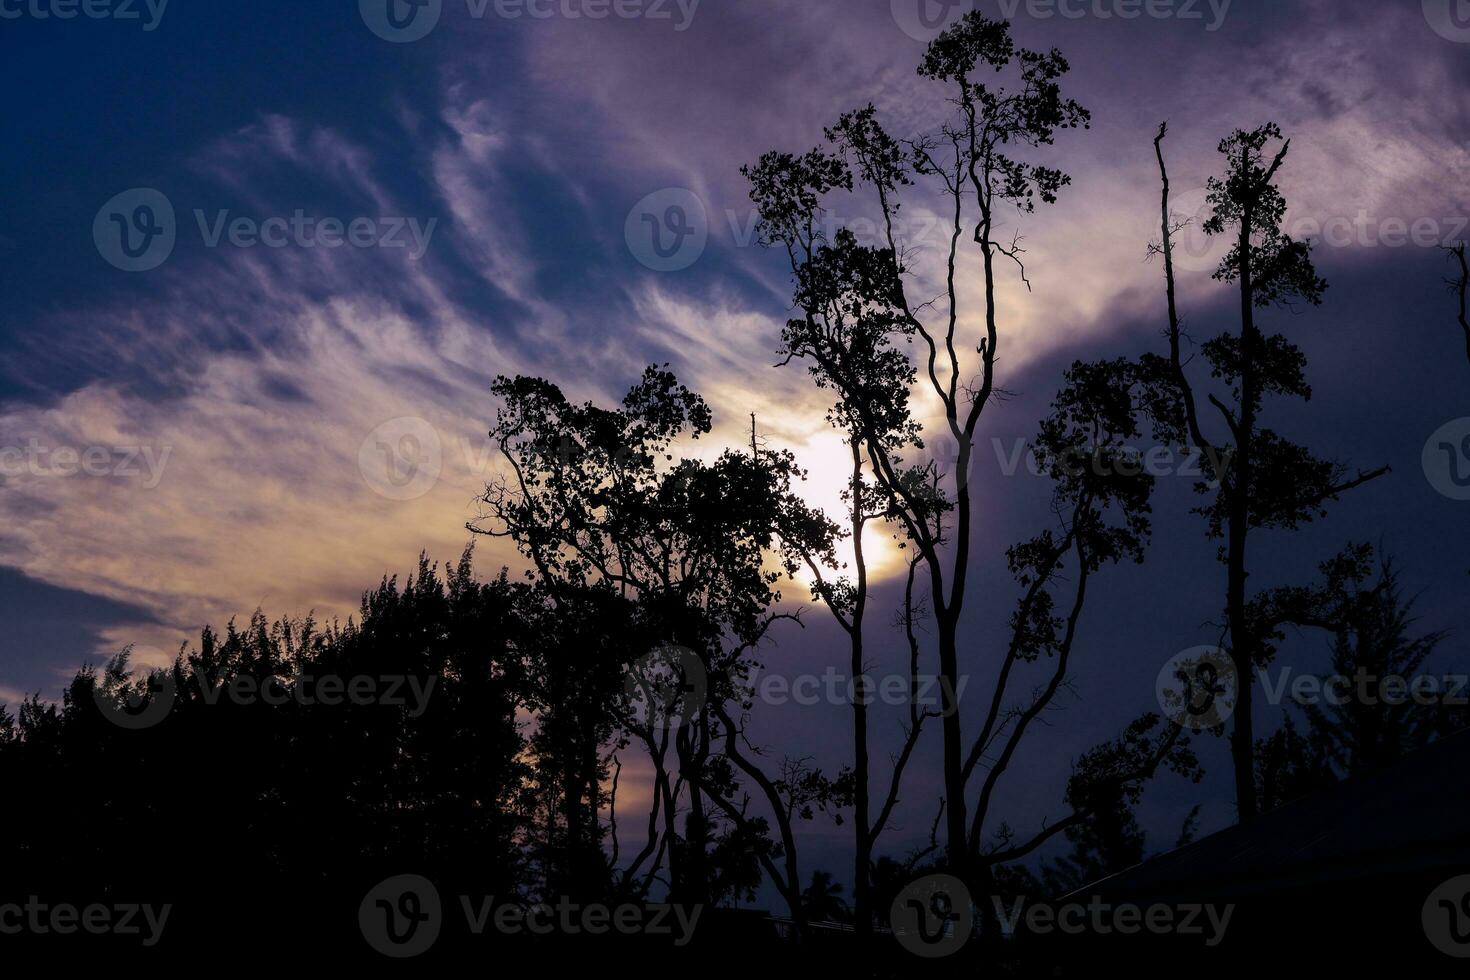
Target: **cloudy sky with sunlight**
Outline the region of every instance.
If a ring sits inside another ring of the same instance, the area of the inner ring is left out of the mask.
[[[769,149],[807,150],[839,113],[871,101],[894,134],[918,134],[944,115],[935,87],[915,74],[935,0],[627,0],[616,2],[443,0],[431,31],[408,42],[366,2],[136,3],[140,18],[38,18],[19,0],[2,0],[0,71],[7,89],[0,216],[0,703],[34,692],[54,698],[76,667],[135,643],[140,661],[164,662],[201,627],[252,613],[346,618],[381,576],[410,570],[422,550],[442,562],[463,550],[478,491],[499,465],[484,434],[493,423],[495,375],[545,375],[577,399],[615,400],[649,362],[666,362],[715,407],[718,438],[699,453],[748,439],[751,412],[768,443],[794,449],[811,472],[811,500],[836,507],[846,452],[823,420],[827,402],[800,366],[774,367],[791,288],[783,257],[757,246],[741,166]],[[1094,114],[1091,130],[1062,132],[1049,160],[1074,176],[1058,205],[1018,221],[1031,290],[1009,275],[1001,299],[1001,384],[1010,394],[983,426],[976,478],[983,488],[969,669],[985,684],[985,639],[999,633],[1015,597],[1003,550],[1047,521],[1044,487],[999,458],[1032,429],[1071,360],[1161,349],[1162,271],[1146,251],[1158,228],[1158,181],[1151,140],[1164,119],[1176,196],[1198,208],[1220,137],[1274,119],[1293,140],[1281,181],[1297,228],[1319,229],[1318,268],[1333,285],[1322,308],[1270,317],[1308,351],[1315,398],[1280,426],[1324,454],[1395,469],[1308,532],[1259,552],[1278,581],[1300,579],[1348,540],[1382,541],[1400,560],[1427,626],[1459,631],[1448,646],[1463,653],[1466,506],[1434,491],[1419,462],[1431,432],[1470,411],[1470,368],[1456,333],[1440,242],[1464,238],[1470,197],[1470,32],[1432,0],[1176,0],[1172,16],[1105,17],[1120,6],[975,0],[989,16],[1010,16],[1022,45],[1060,48],[1073,65],[1065,85]],[[1087,721],[1031,751],[1064,760],[1150,706],[1154,674],[1173,651],[1208,640],[1224,583],[1184,479],[1162,481],[1150,572],[1110,571],[1091,610],[1077,684]],[[1211,279],[1202,246],[1181,274],[1182,306],[1196,338],[1228,326],[1232,295]],[[844,708],[768,715],[821,753],[842,746]],[[903,236],[932,278],[944,229],[920,194],[906,205]],[[816,609],[797,648],[765,659],[820,671],[839,643]],[[689,225],[671,257],[642,218],[674,203]],[[121,251],[119,225],[141,243],[162,200],[174,219],[140,257]],[[924,834],[936,787],[917,786],[899,837]],[[1149,813],[1164,837],[1188,809],[1164,787]],[[518,563],[500,541],[478,542],[480,574]],[[866,201],[833,202],[833,224],[871,220]],[[1038,819],[1058,798],[1051,784],[1016,805]],[[902,656],[881,622],[877,658]],[[1210,819],[1227,818],[1226,792]]]

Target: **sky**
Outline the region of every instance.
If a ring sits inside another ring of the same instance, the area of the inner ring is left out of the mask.
[[[942,95],[913,71],[935,26],[971,7],[1010,20],[1021,45],[1061,49],[1072,64],[1066,91],[1092,110],[1091,129],[1062,133],[1047,160],[1074,177],[1056,206],[1009,220],[1024,237],[1029,292],[1013,275],[1001,287],[1003,401],[986,414],[974,476],[984,498],[962,669],[983,692],[1017,591],[1005,571],[1004,548],[1047,525],[1047,485],[1004,462],[1039,420],[1070,361],[1164,350],[1162,272],[1146,248],[1158,233],[1158,181],[1151,140],[1164,119],[1177,208],[1197,209],[1222,136],[1273,119],[1293,141],[1280,183],[1331,287],[1321,307],[1266,318],[1308,352],[1312,402],[1279,407],[1278,427],[1327,456],[1393,469],[1302,534],[1261,537],[1253,586],[1300,582],[1348,540],[1380,543],[1397,557],[1426,629],[1451,630],[1442,662],[1470,669],[1464,650],[1467,507],[1424,460],[1426,442],[1470,413],[1470,375],[1438,245],[1470,236],[1470,11],[1462,0],[950,0],[430,0],[420,9],[388,3],[0,0],[0,78],[10,96],[0,130],[0,702],[57,694],[77,667],[133,644],[138,663],[163,663],[201,627],[252,613],[346,619],[380,577],[461,552],[479,491],[498,465],[484,434],[493,423],[495,375],[545,375],[575,398],[615,401],[648,363],[667,363],[716,410],[716,439],[692,448],[706,454],[745,440],[752,411],[767,442],[794,450],[810,470],[809,498],[835,508],[843,450],[822,417],[827,403],[800,367],[774,367],[791,287],[783,257],[758,246],[741,167],[769,149],[807,150],[840,113],[872,101],[891,132],[912,136],[942,118]],[[1213,640],[1224,584],[1183,475],[1161,479],[1148,564],[1107,571],[1090,601],[1067,715],[1034,738],[1004,801],[1018,828],[1058,814],[1066,762],[1153,706],[1154,677],[1174,652]],[[1166,846],[1195,802],[1207,830],[1231,820],[1225,746],[1206,736],[1199,749],[1211,773],[1202,788],[1161,780],[1142,810],[1154,846]],[[762,704],[757,730],[807,745],[817,763],[835,767],[844,755],[846,707]],[[1200,340],[1231,326],[1232,293],[1210,279],[1208,242],[1189,239],[1179,285],[1188,331]],[[783,634],[764,654],[766,672],[818,674],[846,657],[836,629],[812,609],[803,635]],[[898,854],[925,837],[938,790],[936,738],[916,769],[885,850]],[[921,195],[908,210],[904,238],[931,258],[939,253],[933,213]],[[479,541],[475,561],[482,575],[519,562],[499,541]],[[815,862],[837,864],[845,830],[812,827]],[[1326,641],[1305,635],[1287,643],[1294,665],[1321,668]],[[879,672],[902,670],[900,637],[876,626]],[[876,723],[879,759],[896,748],[901,708]],[[872,218],[856,200],[832,205],[833,226]],[[875,592],[891,604],[897,563],[888,553]],[[1261,725],[1279,724],[1280,708],[1261,705]]]

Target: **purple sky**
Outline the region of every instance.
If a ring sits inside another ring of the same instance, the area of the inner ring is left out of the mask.
[[[751,411],[771,444],[792,447],[812,469],[811,499],[834,506],[842,452],[822,420],[826,401],[799,368],[772,368],[790,288],[781,257],[754,246],[741,166],[768,149],[806,150],[839,113],[872,100],[895,135],[914,135],[940,118],[935,89],[913,72],[923,48],[917,0],[625,0],[634,17],[568,17],[613,7],[573,0],[501,7],[446,0],[434,31],[412,44],[378,38],[348,2],[334,12],[275,1],[224,12],[198,0],[173,0],[154,23],[43,18],[11,1],[0,24],[0,76],[27,98],[0,123],[8,148],[0,206],[0,448],[0,586],[0,702],[34,690],[53,695],[79,663],[136,642],[140,662],[161,662],[202,625],[248,614],[350,616],[363,589],[426,551],[443,560],[459,554],[477,490],[497,467],[483,434],[494,419],[488,384],[496,374],[544,374],[576,397],[615,399],[649,361],[667,361],[715,406],[719,442],[742,441]],[[1274,119],[1294,142],[1281,178],[1295,230],[1321,229],[1317,265],[1333,285],[1322,308],[1267,320],[1308,350],[1314,401],[1281,412],[1279,427],[1326,454],[1395,469],[1308,532],[1261,545],[1257,586],[1301,580],[1348,539],[1381,541],[1399,557],[1428,627],[1453,629],[1447,664],[1461,651],[1467,506],[1435,492],[1419,463],[1425,439],[1466,413],[1470,379],[1435,243],[1465,236],[1470,168],[1470,23],[1446,0],[976,3],[988,16],[1009,15],[1022,45],[1060,48],[1073,64],[1067,89],[1094,113],[1090,131],[1063,133],[1049,158],[1075,178],[1059,204],[1021,222],[1032,292],[1008,279],[1001,294],[1002,385],[1017,396],[986,415],[976,476],[984,496],[964,669],[984,693],[1014,594],[1002,553],[1046,521],[1045,485],[996,461],[1033,428],[1070,360],[1162,349],[1162,271],[1145,256],[1158,224],[1152,134],[1165,118],[1176,201],[1196,207],[1222,135]],[[1080,702],[1035,737],[1005,798],[1018,828],[1058,812],[1066,761],[1153,704],[1153,676],[1175,651],[1210,640],[1224,584],[1182,478],[1161,480],[1150,563],[1107,573],[1086,618],[1076,678]],[[108,263],[107,214],[132,212],[138,187],[157,189],[174,210],[173,249],[155,268],[128,273]],[[1144,812],[1162,847],[1196,801],[1210,828],[1230,819],[1222,744],[1201,745],[1213,774],[1203,790],[1161,783]],[[762,705],[757,724],[775,741],[799,740],[825,766],[842,762],[845,708]],[[639,239],[636,204],[686,201],[704,249],[662,272]],[[783,633],[765,655],[769,672],[818,674],[844,656],[836,633],[813,608],[805,636]],[[1232,298],[1198,260],[1181,274],[1181,304],[1198,339],[1227,327]],[[884,850],[900,851],[926,833],[939,779],[926,757]],[[403,487],[388,479],[376,446],[382,441],[426,453]],[[362,235],[389,247],[326,247],[321,219],[359,220]],[[903,669],[886,610],[872,616],[878,673]],[[937,232],[920,196],[908,207],[910,243],[937,257]],[[813,829],[814,865],[834,865],[846,832]],[[1307,636],[1288,647],[1301,669],[1322,666],[1324,642]],[[476,564],[487,575],[516,557],[481,541]],[[862,202],[832,204],[836,223],[871,218]],[[103,450],[77,474],[60,448]],[[892,746],[900,711],[875,728]],[[255,228],[285,245],[245,245]]]

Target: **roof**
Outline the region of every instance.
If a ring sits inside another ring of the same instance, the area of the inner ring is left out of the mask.
[[[1470,734],[1468,730],[1440,740],[1404,758],[1391,769],[1346,780],[1325,791],[1265,813],[1249,825],[1237,825],[1102,880],[1075,893],[1114,896],[1147,895],[1155,900],[1256,893],[1291,887],[1470,864]]]

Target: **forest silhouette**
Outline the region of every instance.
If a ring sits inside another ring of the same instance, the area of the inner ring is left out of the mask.
[[[1278,176],[1290,165],[1289,138],[1272,122],[1224,135],[1202,230],[1227,246],[1214,278],[1237,310],[1230,331],[1196,343],[1179,312],[1174,261],[1185,219],[1171,209],[1166,126],[1139,138],[1159,167],[1158,350],[1070,365],[1030,444],[1050,487],[1053,520],[989,556],[976,551],[988,515],[971,476],[976,440],[1001,397],[1008,336],[995,295],[1007,277],[1025,281],[1024,251],[1010,224],[1063,198],[1072,178],[1044,162],[1055,139],[1085,139],[1089,110],[1065,93],[1067,59],[1017,47],[1008,24],[971,13],[931,42],[918,69],[948,120],[931,133],[891,136],[871,103],[841,116],[809,152],[772,151],[745,167],[762,243],[788,259],[793,284],[778,369],[808,371],[850,462],[841,514],[824,514],[804,499],[802,459],[767,447],[756,412],[749,444],[684,455],[715,428],[711,407],[666,365],[650,365],[618,404],[576,403],[548,378],[498,377],[492,438],[504,464],[466,530],[508,543],[523,568],[476,575],[473,548],[442,568],[425,555],[408,577],[382,579],[347,623],[254,617],[204,632],[167,667],[134,671],[129,651],[78,672],[58,704],[35,696],[0,712],[0,771],[9,790],[0,837],[0,906],[138,907],[134,931],[86,929],[37,911],[49,928],[0,936],[0,951],[261,964],[487,957],[510,969],[608,955],[629,972],[666,967],[747,975],[762,958],[868,975],[1078,975],[1096,967],[1094,941],[1003,921],[1016,902],[1063,902],[1196,841],[1194,816],[1168,841],[1147,840],[1134,811],[1161,772],[1200,782],[1199,741],[1227,737],[1238,834],[1248,835],[1304,800],[1363,787],[1470,726],[1464,706],[1385,697],[1380,679],[1420,674],[1446,637],[1418,625],[1397,559],[1347,534],[1314,581],[1255,590],[1250,583],[1275,580],[1252,542],[1328,518],[1337,499],[1387,474],[1374,460],[1352,469],[1277,431],[1311,392],[1305,353],[1264,322],[1286,309],[1301,330],[1326,289],[1307,243],[1288,235]],[[1148,565],[1156,478],[1136,463],[1139,443],[1185,448],[1204,461],[1197,502],[1199,547],[1219,556],[1219,620],[1200,637],[1216,650],[1180,667],[1181,709],[1161,702],[1076,756],[1049,820],[1023,827],[1006,818],[1003,787],[1027,738],[1067,722],[1052,712],[1087,651],[1089,587],[1120,563]],[[752,679],[805,617],[831,616],[846,645],[839,668],[860,677],[879,659],[911,679],[896,752],[881,754],[872,703],[852,700],[847,756],[835,771],[816,767],[800,746],[759,742]],[[1335,675],[1375,677],[1368,695],[1305,710],[1257,733],[1259,678],[1295,630],[1326,638]],[[905,193],[921,184],[950,208],[937,300],[916,286],[918,261],[895,232]],[[1100,955],[1189,960],[1191,973],[1267,955],[1256,930],[1218,948],[1184,935],[1146,936]],[[973,567],[1003,560],[1014,579],[1015,608],[995,648],[965,636]],[[891,845],[895,811],[929,742],[942,762],[927,844],[905,852]],[[875,609],[865,530],[890,535],[903,559],[901,607]],[[880,219],[875,243],[825,225],[830,199],[860,196]],[[816,867],[802,845],[818,820],[850,836],[850,866]],[[1470,871],[1454,854],[1428,865],[1432,884]],[[1467,345],[1465,251],[1452,284]],[[1470,892],[1443,912],[1470,931]],[[939,678],[937,704],[917,697],[923,673]],[[926,438],[954,445],[952,460],[924,453]],[[1198,724],[1227,692],[1234,710]],[[767,884],[780,906],[753,907]]]

